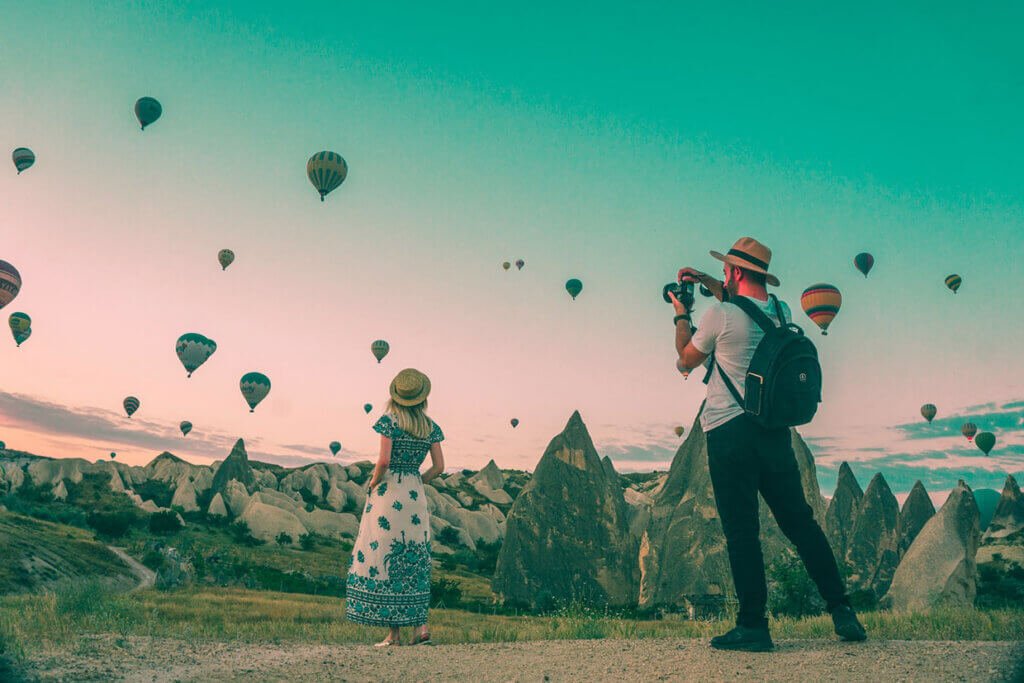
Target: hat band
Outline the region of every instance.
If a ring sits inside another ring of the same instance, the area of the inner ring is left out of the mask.
[[[731,248],[728,252],[728,255],[737,256],[765,270],[767,270],[769,264],[747,253],[735,248]]]

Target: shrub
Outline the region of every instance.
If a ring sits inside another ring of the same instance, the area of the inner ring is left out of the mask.
[[[275,539],[278,545],[284,546],[293,544],[293,539],[290,535],[285,532],[280,532]]]
[[[315,533],[308,533],[300,535],[299,540],[300,545],[303,550],[308,551],[313,550],[316,546],[317,539]]]
[[[242,545],[253,546],[261,545],[263,541],[256,538],[252,535],[249,525],[243,520],[237,520],[228,526],[229,530],[234,540]]]
[[[799,557],[786,553],[770,565],[767,574],[769,589],[768,608],[773,615],[797,617],[820,614],[825,607],[816,586],[810,578]]]
[[[460,544],[458,532],[455,527],[450,526],[443,529],[437,534],[436,538],[439,543],[451,547],[455,547]]]
[[[458,582],[451,579],[441,578],[431,581],[431,601],[435,606],[442,604],[446,607],[450,608],[456,606],[460,603],[462,592]]]
[[[136,512],[127,510],[111,512],[94,512],[89,514],[86,519],[88,525],[101,535],[113,538],[118,538],[127,535],[137,518]]]
[[[152,533],[171,533],[176,532],[182,529],[182,525],[176,512],[172,511],[160,511],[150,515],[149,522],[149,528]]]
[[[150,500],[160,507],[169,507],[173,496],[173,492],[168,482],[154,479],[149,479],[142,483],[134,485],[135,492],[144,500]]]

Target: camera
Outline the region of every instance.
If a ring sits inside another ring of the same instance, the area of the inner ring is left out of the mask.
[[[694,302],[694,282],[674,282],[665,285],[663,289],[663,298],[666,303],[672,303],[671,299],[669,295],[671,293],[685,306],[687,310],[692,310]]]

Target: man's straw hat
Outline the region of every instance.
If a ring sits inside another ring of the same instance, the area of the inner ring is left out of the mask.
[[[390,394],[395,403],[405,406],[415,406],[426,400],[431,388],[430,380],[425,374],[413,368],[406,368],[399,372],[393,380],[389,388]]]
[[[725,255],[715,251],[710,252],[711,256],[728,264],[748,270],[766,275],[766,283],[776,287],[780,284],[778,278],[767,271],[771,257],[771,250],[760,242],[750,237],[741,237]]]

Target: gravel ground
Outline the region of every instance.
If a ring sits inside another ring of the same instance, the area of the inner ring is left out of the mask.
[[[190,642],[166,639],[101,637],[82,640],[74,653],[62,653],[35,660],[29,674],[42,680],[115,680],[152,682],[177,681],[428,681],[451,680],[484,682],[527,681],[733,681],[869,681],[873,683],[896,681],[1024,681],[1024,642],[869,641],[860,645],[822,640],[778,641],[775,653],[732,653],[713,651],[704,640],[674,639],[549,641],[392,647],[379,650],[368,645],[342,646]]]

